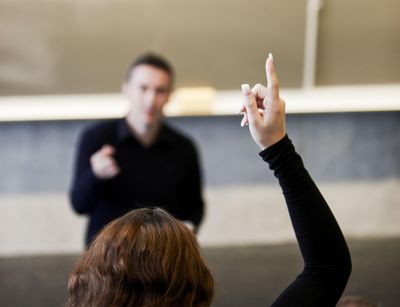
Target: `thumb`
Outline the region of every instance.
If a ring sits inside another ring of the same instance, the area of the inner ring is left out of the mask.
[[[258,111],[257,103],[254,95],[250,89],[250,86],[247,84],[242,84],[242,91],[244,104],[247,114],[249,124],[253,124],[257,121],[260,116],[259,112]]]
[[[103,146],[101,150],[104,155],[110,156],[114,154],[115,152],[115,148],[113,146],[106,144],[104,145]]]

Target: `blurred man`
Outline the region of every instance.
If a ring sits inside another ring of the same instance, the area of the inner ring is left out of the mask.
[[[123,95],[130,101],[130,110],[124,119],[101,122],[90,126],[82,134],[77,152],[74,175],[70,195],[72,206],[77,213],[90,215],[85,244],[89,245],[94,236],[109,222],[132,209],[154,205],[161,206],[196,232],[203,215],[202,192],[199,163],[195,147],[189,139],[165,124],[163,120],[163,109],[168,100],[173,87],[174,75],[171,66],[161,57],[151,54],[146,54],[135,60],[129,67],[122,88]]]

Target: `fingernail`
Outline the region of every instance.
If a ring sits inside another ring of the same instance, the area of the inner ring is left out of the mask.
[[[242,94],[244,95],[248,95],[250,91],[250,87],[249,84],[242,84],[241,86]]]
[[[268,56],[268,57],[271,61],[272,63],[273,61],[273,56],[271,52],[270,52]]]
[[[243,117],[241,121],[241,125],[240,123],[241,127],[245,127],[244,126],[245,123],[244,122],[245,118]]]

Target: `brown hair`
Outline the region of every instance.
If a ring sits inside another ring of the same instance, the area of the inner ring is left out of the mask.
[[[146,208],[134,210],[108,224],[100,233],[78,262],[69,279],[67,306],[144,306],[149,307],[196,306],[201,307],[210,305],[214,294],[214,280],[209,270],[201,257],[197,240],[191,231],[184,225],[163,210],[158,208],[150,209]]]

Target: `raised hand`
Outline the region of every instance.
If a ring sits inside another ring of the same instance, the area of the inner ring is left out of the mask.
[[[250,87],[247,83],[242,85],[243,105],[240,111],[245,113],[244,114],[241,124],[243,126],[247,124],[249,125],[250,132],[255,142],[263,149],[267,148],[282,139],[286,135],[285,118],[285,102],[279,97],[279,83],[275,69],[272,54],[269,55],[266,61],[266,68],[267,88],[260,84],[256,84],[250,91]]]

